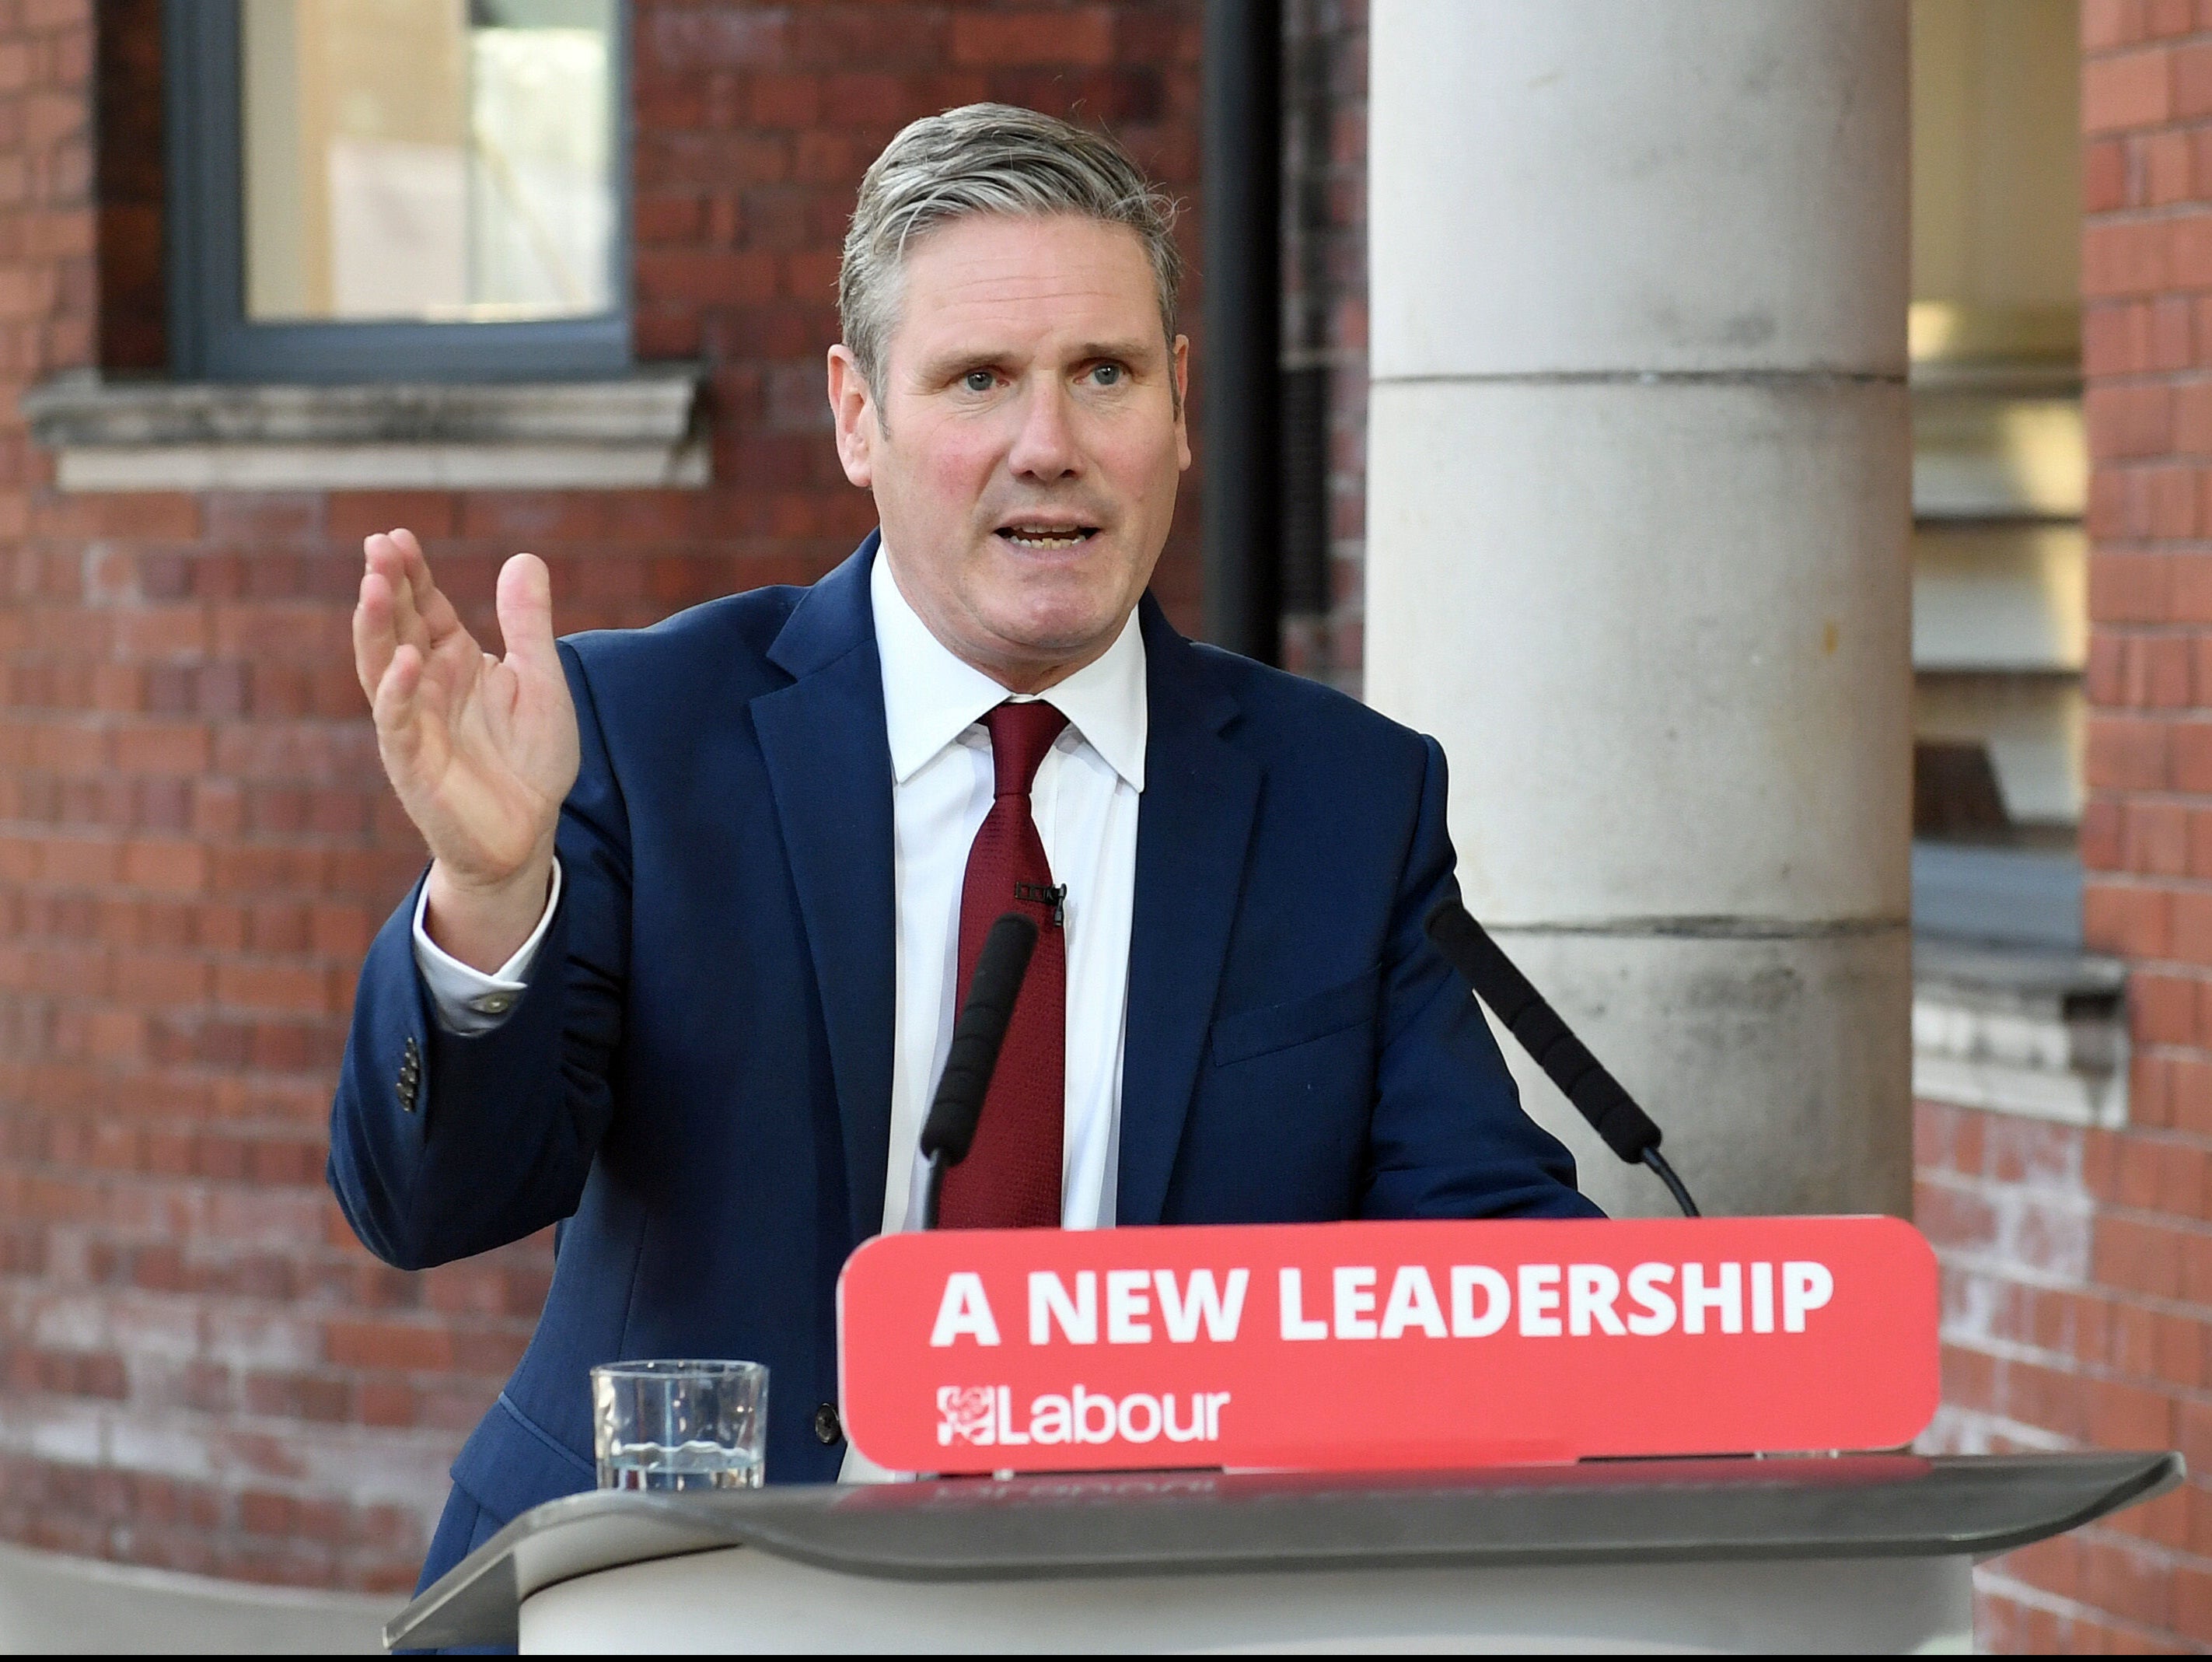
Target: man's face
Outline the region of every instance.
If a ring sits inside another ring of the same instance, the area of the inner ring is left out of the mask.
[[[1190,461],[1182,405],[1188,341],[1164,339],[1151,266],[1133,231],[1084,218],[975,216],[936,228],[907,250],[900,303],[876,389],[865,385],[847,348],[831,349],[828,379],[847,477],[873,491],[895,580],[922,619],[951,650],[1016,691],[1037,691],[1091,661],[1110,646],[1149,580],[1171,524],[1179,473]]]

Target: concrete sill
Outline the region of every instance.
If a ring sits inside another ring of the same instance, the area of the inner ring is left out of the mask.
[[[395,1598],[260,1586],[0,1545],[0,1655],[76,1653],[382,1654],[381,1628],[402,1601]]]
[[[58,484],[65,491],[695,488],[708,482],[710,463],[698,412],[699,371],[689,366],[642,368],[622,380],[597,381],[319,386],[110,380],[79,371],[33,387],[20,402],[34,441],[56,452]]]
[[[2127,1117],[2128,1032],[2124,1001],[2125,967],[2117,960],[2087,954],[1983,945],[1920,935],[1914,942],[1913,1094],[1918,1099],[2108,1129],[2125,1124]]]

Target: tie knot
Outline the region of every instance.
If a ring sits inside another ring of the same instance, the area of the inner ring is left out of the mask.
[[[989,711],[983,719],[992,743],[996,796],[1028,796],[1044,756],[1067,723],[1064,714],[1045,701],[1015,702],[1009,700]]]

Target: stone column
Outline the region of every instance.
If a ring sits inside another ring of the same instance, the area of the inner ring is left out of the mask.
[[[1907,13],[1903,0],[1375,0],[1370,81],[1371,351],[1366,695],[1380,709],[1439,737],[1453,765],[1451,822],[1469,905],[1666,1129],[1668,1154],[1709,1211],[1905,1210],[1910,1198],[1909,434],[1905,387],[1908,245]],[[1669,1211],[1650,1175],[1620,1166],[1507,1038],[1526,1101],[1576,1149],[1588,1190],[1612,1211]]]

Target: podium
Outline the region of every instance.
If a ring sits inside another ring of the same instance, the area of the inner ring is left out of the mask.
[[[392,1649],[519,1642],[524,1653],[612,1652],[1456,1649],[1970,1650],[1972,1561],[2057,1534],[2166,1491],[2184,1476],[2179,1454],[2087,1452],[1982,1457],[1853,1456],[1602,1461],[1451,1472],[1357,1474],[1133,1472],[680,1494],[599,1492],[550,1501],[516,1519],[407,1606],[385,1631]]]

